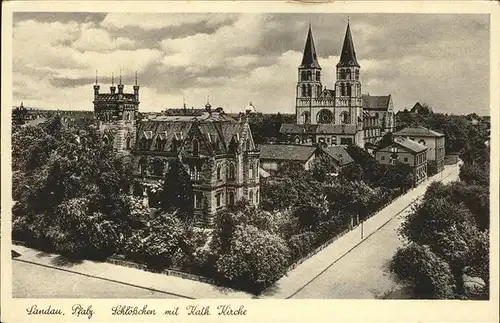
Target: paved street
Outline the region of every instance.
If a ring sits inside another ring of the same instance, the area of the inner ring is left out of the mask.
[[[171,294],[153,291],[146,288],[136,287],[124,284],[76,274],[20,261],[13,261],[13,297],[18,298],[90,298],[129,298],[133,297],[142,298],[181,298]]]
[[[398,247],[402,245],[397,235],[397,230],[407,214],[411,211],[411,206],[405,210],[339,260],[310,283],[295,293],[292,297],[302,299],[308,298],[353,299],[396,298],[405,298],[405,291],[394,280],[388,269],[389,262]],[[448,169],[450,175],[442,181],[447,182],[458,179],[458,169]],[[360,235],[360,227],[356,230]]]

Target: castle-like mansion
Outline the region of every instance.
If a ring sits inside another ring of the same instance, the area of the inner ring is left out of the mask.
[[[109,93],[99,93],[99,86],[96,79],[94,87],[94,113],[105,139],[111,142],[116,152],[129,158],[139,183],[141,192],[147,193],[147,189],[162,183],[172,161],[179,162],[190,177],[193,190],[193,207],[197,222],[210,225],[214,214],[241,199],[246,199],[255,205],[259,205],[259,152],[255,146],[250,128],[246,121],[237,121],[225,114],[219,109],[213,110],[208,101],[203,111],[185,108],[172,115],[165,115],[144,120],[138,120],[139,94],[139,87],[136,80],[132,93],[126,93],[120,77],[117,93],[115,85],[111,85]]]
[[[296,123],[283,124],[280,130],[286,141],[301,144],[312,144],[322,142],[328,146],[333,145],[344,145],[355,144],[362,147],[367,143],[375,144],[385,133],[394,131],[394,110],[391,95],[385,96],[373,96],[362,94],[360,78],[360,66],[357,60],[349,24],[348,23],[339,62],[336,66],[336,80],[334,89],[328,89],[322,82],[322,69],[318,61],[311,27],[309,26],[302,62],[298,69],[298,81],[296,89]]]

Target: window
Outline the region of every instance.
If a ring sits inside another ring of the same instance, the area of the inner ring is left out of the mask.
[[[352,143],[352,138],[341,138],[341,140],[340,144],[343,145],[351,145]]]
[[[228,204],[230,205],[234,205],[235,201],[235,196],[233,191],[229,191],[228,196]]]
[[[425,140],[421,139],[419,140],[419,144],[420,144],[425,146],[426,144]]]
[[[254,202],[254,195],[252,190],[249,190],[249,201]]]
[[[194,195],[194,208],[197,209],[198,209],[202,208],[203,204],[202,206],[203,198],[203,194],[200,192],[195,192]]]
[[[359,70],[356,70],[355,73],[355,79],[358,80],[359,78]]]
[[[334,121],[334,117],[333,113],[329,110],[325,109],[323,109],[318,113],[317,118],[318,123],[323,124],[328,124],[333,122]]]
[[[312,80],[312,71],[307,71],[307,79],[308,81]]]
[[[197,166],[192,166],[190,169],[190,176],[191,180],[199,180],[200,178],[199,170]]]
[[[156,158],[153,163],[153,174],[156,176],[163,176],[164,172],[164,163],[162,159]]]
[[[220,163],[217,167],[217,180],[222,180],[222,164]]]
[[[229,166],[228,179],[233,180],[235,179],[235,165],[232,163],[230,163]]]
[[[159,138],[157,138],[156,145],[156,150],[159,151],[163,151],[165,147],[166,143],[166,141]]]
[[[307,96],[310,97],[312,96],[312,88],[311,84],[308,84],[307,87]]]
[[[146,158],[142,157],[139,161],[139,173],[142,175],[147,175],[147,162]]]
[[[383,154],[380,158],[381,160],[385,160],[385,156]]]
[[[310,122],[310,116],[309,111],[308,113],[307,111],[303,113],[304,117],[304,123],[307,124]]]
[[[404,157],[404,162],[408,162],[408,157]]]
[[[216,196],[216,206],[219,207],[221,206],[221,193],[217,193]]]
[[[301,74],[301,81],[303,81],[307,80],[307,73],[306,71],[302,71]]]
[[[306,85],[304,84],[303,83],[301,88],[302,90],[301,96],[303,97],[306,97]]]
[[[343,83],[341,83],[341,96],[345,96],[345,84]]]
[[[129,136],[127,136],[126,143],[126,149],[131,149],[131,137]]]
[[[317,71],[316,74],[316,81],[320,81],[320,77],[321,75],[320,71]]]
[[[249,178],[253,178],[254,176],[254,169],[253,164],[251,161],[249,164]]]
[[[256,194],[255,192],[256,199],[256,203],[259,203],[259,189],[256,189]]]
[[[194,139],[192,142],[193,150],[193,154],[194,156],[198,156],[199,154],[199,143],[197,139]]]
[[[349,122],[350,117],[348,112],[346,111],[345,111],[340,114],[341,120],[341,121],[343,124],[347,124],[351,122]]]
[[[347,96],[351,96],[351,85],[350,84],[346,84],[347,94]]]

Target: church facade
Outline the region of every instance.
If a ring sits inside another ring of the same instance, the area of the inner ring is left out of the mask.
[[[134,171],[136,180],[135,195],[143,196],[147,200],[148,193],[163,185],[165,177],[173,162],[177,163],[189,177],[193,195],[191,200],[195,222],[202,226],[211,226],[214,215],[232,205],[241,198],[258,207],[260,198],[259,185],[259,151],[255,146],[249,124],[244,120],[238,121],[225,114],[221,109],[213,109],[208,101],[204,109],[177,109],[156,117],[138,121],[139,95],[139,87],[136,80],[132,93],[126,93],[120,77],[117,93],[113,83],[109,93],[99,93],[99,84],[94,85],[94,113],[105,141],[109,141],[116,153],[128,159]]]
[[[353,144],[364,147],[365,143],[376,143],[385,133],[393,131],[394,125],[394,110],[391,96],[372,96],[362,94],[362,87],[360,77],[360,65],[357,60],[350,28],[348,23],[339,62],[336,66],[336,78],[334,89],[329,89],[323,85],[322,74],[322,69],[319,63],[310,25],[308,32],[302,60],[298,70],[298,80],[296,88],[296,122],[282,125],[280,131],[286,141],[298,144],[313,144],[321,142],[328,146]]]

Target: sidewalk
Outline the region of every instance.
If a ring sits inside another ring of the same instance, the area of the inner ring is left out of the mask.
[[[448,178],[453,179],[458,173],[458,168],[455,164],[444,169],[442,174],[438,174],[429,179],[404,195],[398,198],[393,202],[363,223],[363,239],[361,239],[361,227],[360,225],[353,230],[348,232],[328,246],[289,272],[271,287],[263,293],[260,298],[273,298],[280,299],[289,298],[295,294],[320,275],[357,246],[406,209],[414,202],[424,194],[428,186],[434,181],[444,180]]]
[[[20,261],[38,266],[43,266],[53,268],[67,272],[73,273],[138,287],[170,294],[178,297],[199,299],[202,298],[248,298],[255,297],[251,294],[209,284],[156,273],[147,272],[142,270],[110,264],[108,263],[85,260],[73,263],[66,260],[60,256],[55,254],[50,254],[22,246],[16,245],[12,245],[12,249],[22,255],[13,259],[13,261]],[[110,297],[112,297],[112,291],[110,291]],[[86,297],[92,297],[91,294]]]

